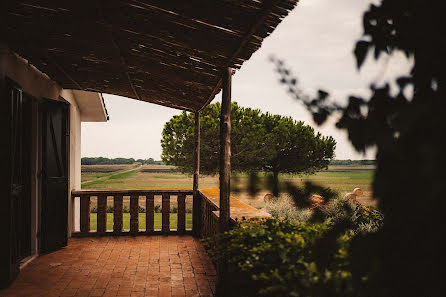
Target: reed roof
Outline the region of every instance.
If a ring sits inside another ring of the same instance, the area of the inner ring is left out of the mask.
[[[79,0],[71,1],[49,0],[17,0],[8,2],[0,30],[1,35],[11,49],[27,59],[40,70],[47,74],[64,88],[115,94],[166,106],[192,111],[200,110],[209,103],[220,90],[223,70],[227,67],[239,68],[261,45],[263,39],[269,35],[296,4],[297,0],[111,0]]]

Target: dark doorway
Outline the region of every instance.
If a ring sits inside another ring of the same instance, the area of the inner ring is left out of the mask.
[[[40,129],[40,150],[41,154],[40,163],[41,172],[40,219],[39,243],[40,253],[47,253],[61,248],[67,245],[68,211],[68,191],[69,137],[69,105],[63,101],[47,100],[42,100],[39,107]]]
[[[0,198],[2,202],[1,218],[0,222],[6,233],[4,237],[7,241],[2,245],[1,254],[1,270],[0,285],[4,286],[14,279],[18,272],[21,261],[31,255],[31,144],[32,114],[32,99],[19,88],[13,81],[6,78],[2,81],[0,102],[1,116],[0,126],[3,140],[1,150],[5,163],[2,169],[6,176],[2,180],[2,193]]]
[[[19,262],[31,255],[31,161],[31,133],[32,125],[31,121],[32,117],[32,99],[20,89],[12,87],[12,98],[13,102],[12,119],[13,123],[12,128],[12,169],[12,197],[14,213],[14,228],[17,256],[17,261]]]

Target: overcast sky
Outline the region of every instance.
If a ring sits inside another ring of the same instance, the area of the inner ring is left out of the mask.
[[[297,102],[288,96],[284,88],[278,82],[278,76],[268,58],[272,55],[285,61],[299,80],[300,86],[309,93],[320,88],[326,90],[340,102],[346,102],[347,95],[368,95],[368,86],[372,83],[379,84],[392,78],[409,72],[411,63],[402,55],[381,58],[377,63],[370,58],[360,72],[356,69],[354,57],[352,53],[355,42],[362,34],[362,14],[372,2],[367,0],[301,0],[297,7],[290,13],[270,36],[266,38],[260,50],[251,57],[233,77],[232,99],[242,106],[258,108],[265,112],[290,116],[297,120],[302,120],[324,134],[333,136],[337,140],[336,159],[373,159],[375,151],[371,150],[365,155],[357,153],[350,144],[344,131],[340,131],[333,126],[334,119],[322,127],[316,127],[307,111]],[[100,156],[113,157],[153,158],[159,161],[161,153],[161,133],[165,122],[182,111],[122,97],[103,94],[110,118],[107,123],[82,123],[82,157]],[[213,102],[221,100],[219,94]]]

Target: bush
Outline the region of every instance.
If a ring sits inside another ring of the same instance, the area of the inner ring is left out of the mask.
[[[266,203],[265,210],[273,216],[271,217],[278,218],[293,221],[305,222],[309,220],[313,212],[309,209],[297,209],[291,196],[287,194],[282,194],[276,199],[270,202]]]
[[[383,220],[383,216],[381,212],[371,207],[365,207],[358,203],[353,202],[344,198],[337,198],[329,202],[327,206],[323,211],[326,217],[326,223],[333,225],[340,221],[347,221],[350,223],[352,231],[365,233],[376,232],[382,226]]]
[[[350,226],[349,228],[357,232],[363,232],[367,233],[371,232],[375,232],[382,226],[383,216],[380,211],[371,207],[365,207],[358,203],[353,202],[342,197],[331,199],[326,206],[318,208],[322,221],[331,226],[341,221],[348,222]],[[313,211],[308,208],[302,208],[296,207],[292,197],[288,194],[282,194],[279,198],[266,204],[266,211],[271,214],[273,218],[278,218],[291,221],[304,222],[313,220]]]
[[[213,261],[221,268],[220,264],[224,263],[224,270],[220,270],[220,284],[217,290],[218,296],[234,296],[238,297],[261,296],[318,296],[342,296],[350,290],[350,283],[351,275],[347,268],[347,251],[352,234],[350,232],[336,238],[334,247],[326,246],[321,248],[324,237],[330,230],[327,224],[294,223],[286,220],[266,219],[258,221],[251,221],[239,225],[232,230],[203,241],[204,245]],[[322,257],[318,251],[322,251],[327,257]]]

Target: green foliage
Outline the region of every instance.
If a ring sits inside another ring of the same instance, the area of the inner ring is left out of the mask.
[[[220,275],[220,285],[218,289],[218,296],[233,296],[237,297],[258,296],[313,296],[317,297],[330,296],[343,296],[351,291],[351,274],[348,270],[348,249],[352,233],[347,233],[338,237],[327,258],[319,257],[317,252],[320,241],[328,232],[328,226],[324,224],[294,223],[287,221],[272,219],[244,223],[230,231],[218,235],[211,239],[204,240],[204,244],[211,258],[217,263],[224,263],[226,271]]]
[[[371,147],[377,147],[376,170],[373,186],[373,192],[384,215],[384,226],[377,232],[359,236],[352,242],[352,269],[354,284],[358,291],[357,296],[443,296],[446,289],[444,276],[446,241],[440,239],[445,238],[444,217],[446,206],[444,195],[444,179],[446,143],[443,136],[446,126],[444,115],[446,108],[446,54],[446,44],[444,40],[446,21],[441,1],[421,1],[383,0],[379,3],[370,5],[363,17],[363,38],[357,42],[354,52],[359,69],[370,54],[376,59],[384,55],[395,55],[402,53],[413,59],[413,69],[409,75],[378,85],[371,85],[369,98],[349,96],[347,106],[341,106],[330,100],[327,92],[320,91],[316,98],[304,94],[282,62],[276,60],[277,70],[289,94],[304,104],[318,123],[324,122],[331,113],[342,114],[336,126],[346,131],[353,146],[362,152]],[[369,279],[366,285],[360,282],[365,278]]]
[[[103,157],[84,157],[82,158],[81,159],[81,164],[84,165],[110,165],[127,164],[131,164],[135,163],[135,159],[131,158],[117,158],[111,159]]]
[[[329,164],[330,165],[348,165],[346,166],[353,165],[359,166],[372,165],[376,165],[376,161],[374,160],[353,160],[347,159],[349,160],[331,160]]]
[[[382,226],[384,218],[382,213],[378,210],[372,207],[365,207],[358,203],[353,202],[342,197],[340,197],[330,201],[326,207],[322,208],[322,212],[324,213],[326,223],[330,225],[334,225],[341,221],[348,222],[351,229],[355,232],[360,232],[364,233],[377,232]]]
[[[298,122],[289,117],[261,113],[258,109],[243,108],[233,102],[231,117],[231,169],[236,172],[248,172],[264,170],[272,172],[311,173],[327,166],[334,155],[335,143],[333,137],[324,137],[319,133],[315,133],[314,129],[302,122]],[[192,113],[183,112],[181,115],[175,116],[165,124],[161,143],[163,151],[162,160],[169,165],[174,165],[184,172],[192,173],[193,169],[194,129],[194,117]],[[201,155],[200,172],[206,174],[214,174],[218,172],[219,164],[219,129],[220,103],[208,105],[201,113],[200,119],[201,129]]]
[[[266,204],[265,209],[274,218],[286,220],[293,222],[312,222],[317,221],[322,222],[330,226],[334,226],[341,222],[345,224],[346,228],[355,232],[368,233],[373,232],[377,232],[382,226],[384,218],[382,213],[378,210],[372,207],[365,207],[358,203],[353,202],[343,197],[336,197],[328,202],[327,205],[323,205],[316,210],[312,209],[305,203],[303,207],[297,207],[293,196],[289,194],[281,194],[278,198]]]
[[[135,163],[135,162],[143,164],[148,164],[163,165],[162,161],[156,161],[152,158],[146,159],[139,159],[135,161],[135,159],[133,158],[111,158],[113,159],[102,157],[85,157],[81,158],[81,164],[84,165],[112,165],[131,164]]]
[[[296,207],[292,198],[289,194],[281,194],[278,198],[266,203],[265,208],[268,213],[274,218],[278,218],[290,221],[305,222],[309,221],[311,217],[312,213],[309,208],[298,208]]]
[[[147,158],[149,159],[137,159],[136,162],[141,164],[144,165],[163,165],[163,162],[161,161],[156,161],[152,158]]]

